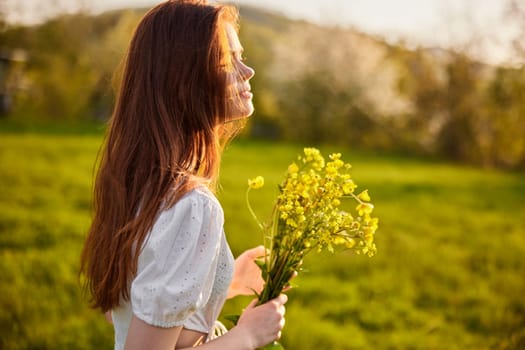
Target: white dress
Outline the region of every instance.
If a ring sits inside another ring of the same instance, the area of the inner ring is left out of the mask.
[[[172,207],[162,212],[155,223],[144,244],[138,262],[137,273],[131,284],[130,301],[121,303],[119,307],[112,310],[112,314],[115,333],[115,349],[123,349],[132,315],[151,325],[165,328],[179,326],[208,334],[208,339],[213,334],[216,321],[223,306],[232,277],[234,260],[223,230],[224,217],[222,209],[216,198],[207,189],[199,188],[187,193]]]

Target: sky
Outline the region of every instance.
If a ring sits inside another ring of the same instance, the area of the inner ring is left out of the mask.
[[[512,62],[516,60],[511,49],[511,39],[517,37],[517,29],[514,22],[505,17],[507,0],[229,0],[240,6],[248,4],[270,9],[282,13],[291,18],[304,19],[322,24],[349,27],[384,38],[393,43],[403,39],[409,45],[452,47],[463,47],[467,44],[472,54],[490,63]],[[57,9],[64,12],[74,12],[80,6],[92,12],[97,13],[112,9],[127,7],[151,7],[160,1],[142,0],[0,0],[0,4],[7,8],[8,16],[14,21],[30,22],[46,16],[52,16]],[[521,3],[525,6],[525,0],[517,0]]]

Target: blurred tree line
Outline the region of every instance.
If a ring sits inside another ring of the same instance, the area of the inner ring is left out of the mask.
[[[138,19],[138,14],[130,11],[108,13],[95,17],[84,14],[66,15],[55,18],[37,26],[25,26],[10,28],[2,33],[2,47],[24,49],[27,57],[24,79],[16,97],[17,101],[12,112],[12,118],[66,121],[96,119],[104,119],[108,117],[113,99],[112,82],[113,73],[124,53],[132,31]]]
[[[294,21],[250,7],[243,7],[241,38],[250,63],[257,71],[251,85],[255,94],[256,115],[246,132],[247,136],[280,139],[312,144],[326,142],[367,149],[400,151],[415,154],[438,156],[482,166],[509,168],[525,168],[525,67],[491,66],[475,60],[462,51],[417,49],[408,49],[402,45],[393,45],[350,29],[322,27],[302,21]],[[93,16],[85,14],[65,15],[31,27],[4,27],[1,32],[0,47],[6,49],[23,49],[28,57],[23,81],[16,97],[10,119],[70,120],[105,120],[110,115],[113,101],[113,76],[125,51],[134,27],[143,14],[143,10],[123,10]],[[514,20],[525,21],[519,14],[524,12],[515,11]]]

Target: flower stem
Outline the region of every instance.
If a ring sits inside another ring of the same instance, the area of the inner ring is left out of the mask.
[[[250,204],[249,197],[250,187],[248,187],[245,195],[247,206],[250,213],[255,220],[259,228],[264,231],[264,225],[261,223]]]

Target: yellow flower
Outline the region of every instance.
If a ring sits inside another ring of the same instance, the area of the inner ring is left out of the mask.
[[[334,154],[330,154],[329,157],[332,160],[336,160],[340,159],[342,155],[340,154],[342,153],[332,153]]]
[[[327,175],[332,175],[330,176],[337,174],[337,169],[332,165],[334,164],[330,164],[325,168]]]
[[[340,236],[336,236],[333,241],[335,245],[342,245],[347,243],[347,239],[344,239],[346,238]]]
[[[364,191],[360,193],[357,197],[361,200],[367,202],[369,202],[371,199],[368,193],[368,190],[364,190]]]
[[[293,227],[297,227],[297,224],[293,219],[289,218],[288,220],[287,218],[286,224],[289,226]]]
[[[346,247],[350,249],[354,247],[356,245],[356,241],[352,238],[349,238],[347,241]]]
[[[299,168],[295,162],[291,164],[290,164],[288,168],[288,172],[291,174],[294,174],[298,172],[299,170]]]
[[[372,256],[376,254],[375,233],[378,227],[378,219],[370,216],[374,208],[367,190],[354,194],[357,185],[350,174],[351,165],[343,161],[340,153],[332,153],[326,162],[319,150],[314,148],[305,148],[302,155],[287,167],[284,180],[279,186],[279,191],[270,222],[259,225],[264,232],[264,239],[271,257],[261,268],[263,272],[272,283],[267,285],[261,294],[260,301],[268,301],[282,290],[292,272],[297,269],[305,254],[316,250],[334,252],[336,247],[343,247],[350,250],[356,254]],[[249,189],[256,189],[263,186],[265,180],[259,176],[248,181]],[[348,199],[356,200],[355,212],[346,212],[344,202]]]
[[[358,212],[359,216],[362,216],[366,214],[370,214],[373,210],[374,206],[370,203],[361,203],[357,205],[356,209]]]
[[[262,176],[258,176],[256,177],[248,180],[248,184],[250,188],[254,189],[258,189],[263,187],[264,185],[264,179]]]
[[[349,180],[345,181],[342,187],[343,191],[343,193],[347,195],[353,192],[357,186],[355,184],[352,180]]]

